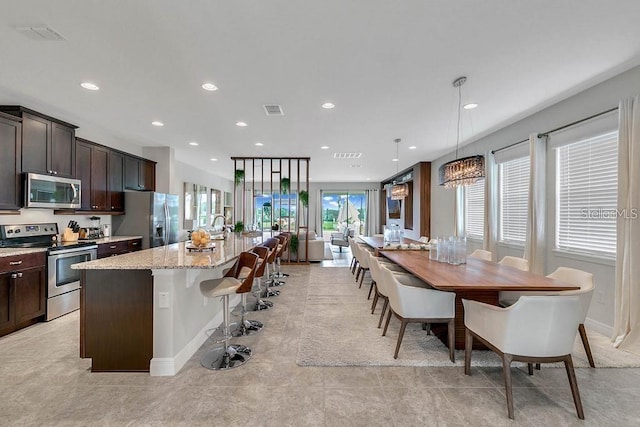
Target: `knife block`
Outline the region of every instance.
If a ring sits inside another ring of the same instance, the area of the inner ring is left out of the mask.
[[[62,242],[77,242],[79,237],[79,233],[74,233],[71,228],[66,228],[61,236],[61,237]]]

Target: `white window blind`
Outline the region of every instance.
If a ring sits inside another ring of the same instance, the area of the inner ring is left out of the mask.
[[[556,234],[556,248],[599,254],[612,255],[616,252],[617,185],[618,153],[618,132],[611,132],[606,134],[562,146],[557,149]]]
[[[483,179],[471,185],[465,187],[465,234],[469,237],[482,239],[484,235],[484,216],[485,210],[484,206],[485,194],[485,180]]]
[[[526,240],[526,229],[528,198],[530,171],[530,158],[526,156],[504,162],[499,165],[500,205],[500,210],[499,241],[512,242],[524,244]]]

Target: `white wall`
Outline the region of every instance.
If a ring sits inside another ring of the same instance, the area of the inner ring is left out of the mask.
[[[506,146],[527,138],[530,133],[545,132],[609,109],[618,105],[619,100],[640,93],[640,67],[636,67],[517,122],[480,139],[466,146],[464,150],[465,155],[480,154]],[[561,255],[549,249],[547,253],[545,270],[548,274],[559,266],[573,267],[594,273],[596,289],[589,313],[589,326],[606,334],[611,334],[614,320],[614,265],[609,261],[588,257],[580,257]],[[454,230],[454,191],[446,190],[438,185],[438,170],[441,164],[453,160],[454,152],[432,161],[431,225],[432,235],[451,235]],[[497,259],[507,255],[522,256],[522,248],[499,245]],[[547,194],[552,195],[555,177],[552,172],[547,175]],[[553,245],[553,235],[548,235],[547,240]]]

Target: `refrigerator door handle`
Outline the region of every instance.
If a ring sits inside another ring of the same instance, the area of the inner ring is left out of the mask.
[[[165,245],[169,245],[169,239],[170,235],[169,230],[170,223],[169,222],[170,218],[168,205],[166,201],[165,201],[164,205],[165,223],[164,231],[165,235],[164,240],[165,238]]]

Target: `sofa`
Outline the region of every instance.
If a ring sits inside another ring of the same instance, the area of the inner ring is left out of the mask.
[[[313,261],[318,262],[324,259],[325,240],[316,235],[315,231],[309,230],[308,234],[309,238],[308,247],[309,252],[308,261]],[[298,259],[305,260],[306,254],[306,241],[307,235],[306,231],[300,231],[298,234],[298,248],[297,253],[291,253],[291,260],[294,261]],[[288,249],[283,255],[282,260],[288,260],[289,258]]]

